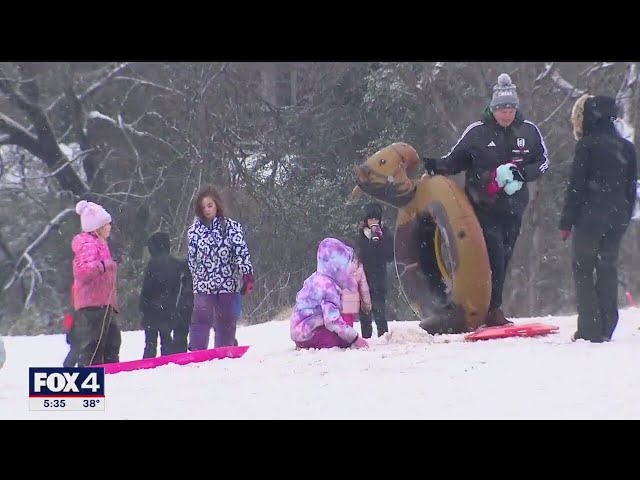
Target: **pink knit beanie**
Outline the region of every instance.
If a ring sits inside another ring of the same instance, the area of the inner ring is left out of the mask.
[[[81,227],[83,232],[93,232],[107,224],[111,223],[112,219],[109,213],[101,206],[97,204],[83,200],[80,200],[76,206],[76,212],[80,215],[81,221]]]

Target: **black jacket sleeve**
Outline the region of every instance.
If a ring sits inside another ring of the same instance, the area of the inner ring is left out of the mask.
[[[588,147],[580,140],[576,146],[574,158],[568,182],[566,189],[564,207],[562,211],[559,227],[562,230],[571,230],[577,220],[585,200],[585,197],[590,157]]]
[[[472,163],[473,157],[471,148],[474,143],[474,139],[478,131],[476,127],[482,126],[482,122],[475,122],[467,127],[460,138],[448,153],[441,158],[435,160],[435,166],[434,170],[436,174],[450,175],[454,175],[470,168]]]
[[[383,232],[383,236],[381,242],[382,254],[386,262],[390,262],[394,260],[394,242],[393,233],[385,226],[382,227]]]
[[[627,142],[627,154],[629,158],[628,185],[627,195],[631,210],[628,216],[632,216],[637,198],[637,191],[636,187],[638,179],[637,159],[637,155],[635,147],[631,142]]]
[[[151,304],[152,300],[152,296],[154,289],[154,276],[150,265],[148,265],[145,273],[142,287],[140,296],[139,307],[140,311],[144,313],[144,312],[148,310]]]
[[[542,135],[537,126],[531,122],[527,122],[534,130],[533,135],[535,139],[534,146],[531,152],[530,159],[522,168],[522,173],[523,177],[526,182],[534,181],[541,177],[545,173],[549,166],[548,152]]]

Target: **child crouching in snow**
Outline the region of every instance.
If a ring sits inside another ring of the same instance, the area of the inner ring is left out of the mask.
[[[342,300],[342,316],[346,323],[353,326],[358,314],[361,310],[365,313],[370,313],[372,308],[371,298],[367,280],[364,271],[363,266],[354,250],[354,257],[350,267],[350,272],[351,276],[355,282],[356,286],[355,290],[351,290],[347,288],[341,290]],[[353,248],[353,246],[343,241],[348,246]]]
[[[327,238],[320,242],[317,252],[317,270],[304,281],[302,289],[297,293],[296,304],[292,313],[290,325],[290,336],[298,348],[331,348],[335,347],[346,348],[352,347],[357,348],[368,347],[367,342],[344,319],[342,315],[342,301],[340,292],[344,289],[355,291],[357,287],[356,283],[351,275],[352,261],[354,257],[354,250],[335,238]]]

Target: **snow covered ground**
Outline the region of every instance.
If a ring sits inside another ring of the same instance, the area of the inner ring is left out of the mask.
[[[640,309],[623,310],[613,342],[601,344],[569,341],[575,327],[575,317],[547,317],[539,319],[516,319],[517,324],[538,321],[561,326],[559,333],[536,339],[516,338],[473,343],[464,342],[461,335],[432,337],[418,327],[417,322],[392,322],[389,338],[373,339],[368,350],[296,351],[288,335],[288,322],[278,321],[238,329],[240,345],[252,345],[244,357],[181,366],[169,365],[155,369],[106,375],[105,411],[29,411],[28,392],[28,366],[60,366],[67,350],[64,336],[4,337],[8,358],[0,374],[0,419],[431,419],[640,419]],[[143,332],[123,332],[121,361],[141,358],[144,344]]]

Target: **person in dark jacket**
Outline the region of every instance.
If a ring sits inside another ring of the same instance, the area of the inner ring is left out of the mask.
[[[629,226],[635,204],[637,175],[636,152],[633,144],[621,136],[614,124],[617,117],[617,107],[614,98],[584,94],[574,105],[572,112],[572,120],[576,141],[575,154],[566,190],[565,201],[559,225],[562,240],[573,237],[572,266],[575,285],[578,316],[577,329],[572,339],[582,339],[594,342],[610,341],[618,322],[618,281],[617,262],[622,239]]]
[[[549,161],[546,147],[541,132],[535,124],[525,119],[519,108],[519,101],[516,88],[508,74],[503,73],[498,78],[490,103],[480,120],[469,125],[448,154],[441,158],[424,158],[425,168],[429,175],[439,174],[452,175],[465,171],[465,189],[484,233],[492,274],[492,293],[485,324],[491,326],[511,324],[502,311],[503,291],[506,274],[520,231],[522,218],[529,201],[528,183],[538,180],[548,169]]]
[[[373,331],[373,320],[375,320],[377,332],[379,337],[388,331],[388,325],[386,314],[387,273],[386,269],[387,263],[394,259],[394,246],[392,233],[383,225],[382,208],[379,203],[374,202],[365,206],[365,213],[363,223],[359,230],[357,241],[360,259],[362,263],[369,287],[372,305],[372,311],[367,313],[363,312],[360,318],[362,338],[371,338]]]
[[[159,335],[161,344],[161,355],[167,355],[180,352],[185,352],[192,305],[192,289],[188,285],[192,280],[188,269],[186,260],[180,260],[170,255],[170,239],[168,234],[163,232],[155,232],[148,240],[147,247],[151,256],[147,266],[140,296],[140,308],[143,318],[142,322],[145,332],[145,346],[143,358],[154,358],[157,354],[157,341]]]

